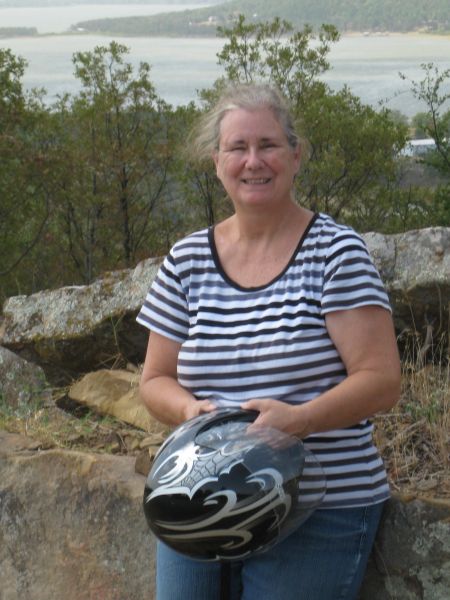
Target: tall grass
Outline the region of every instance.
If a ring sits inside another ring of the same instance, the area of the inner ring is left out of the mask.
[[[386,464],[392,487],[398,491],[408,493],[413,491],[426,492],[433,490],[433,494],[450,496],[450,369],[448,357],[447,336],[442,336],[439,340],[423,345],[418,343],[418,335],[410,337],[404,348],[402,363],[402,393],[399,403],[388,413],[375,417],[375,439]]]

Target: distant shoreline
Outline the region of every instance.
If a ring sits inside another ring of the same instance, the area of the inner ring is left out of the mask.
[[[129,38],[131,39],[136,37],[143,38],[158,38],[215,39],[217,35],[182,35],[170,34],[150,35],[117,33],[117,32],[110,33],[103,31],[71,31],[48,33],[25,34],[23,35],[19,34],[2,36],[2,28],[0,28],[0,40],[15,39],[31,39],[53,37],[59,36],[64,37],[79,37],[96,36],[108,38],[112,37]],[[450,32],[446,33],[438,33],[418,31],[400,32],[402,31],[375,32],[349,31],[339,32],[341,38],[346,37],[368,37],[372,38],[379,37],[399,36],[416,38],[422,37],[450,39]]]
[[[344,32],[340,32],[341,37],[387,37],[393,35],[403,36],[418,37],[428,37],[437,38],[441,37],[446,39],[450,37],[450,32],[436,32],[412,30],[407,32],[399,31],[377,32],[348,31]]]

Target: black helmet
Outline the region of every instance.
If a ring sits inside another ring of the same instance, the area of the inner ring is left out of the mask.
[[[167,439],[158,452],[146,482],[143,503],[147,522],[156,537],[175,550],[197,560],[236,560],[267,549],[291,533],[322,500],[325,490],[323,471],[317,461],[298,439],[271,428],[260,428],[248,431],[248,426],[257,416],[257,412],[223,408],[194,418],[179,426]]]

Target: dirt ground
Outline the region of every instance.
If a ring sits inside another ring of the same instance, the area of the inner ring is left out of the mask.
[[[167,427],[156,423],[151,431],[143,431],[109,417],[96,414],[85,408],[69,402],[65,397],[55,403],[51,403],[21,418],[11,416],[0,421],[0,427],[12,432],[21,433],[33,438],[40,449],[47,449],[56,447],[86,451],[135,456],[135,470],[144,475],[148,473],[153,458],[162,442],[171,430]],[[424,496],[439,499],[450,499],[450,432],[439,432],[424,419],[415,419],[406,411],[379,416],[374,419],[374,437],[387,469],[392,490],[404,496]]]

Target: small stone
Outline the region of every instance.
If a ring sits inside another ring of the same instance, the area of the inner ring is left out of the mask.
[[[140,443],[140,448],[143,449],[148,448],[152,446],[158,446],[164,441],[165,437],[163,434],[153,434],[155,435],[148,436],[141,440]]]
[[[143,450],[137,455],[135,463],[135,472],[143,475],[147,476],[150,470],[154,455],[153,457],[148,450]]]

